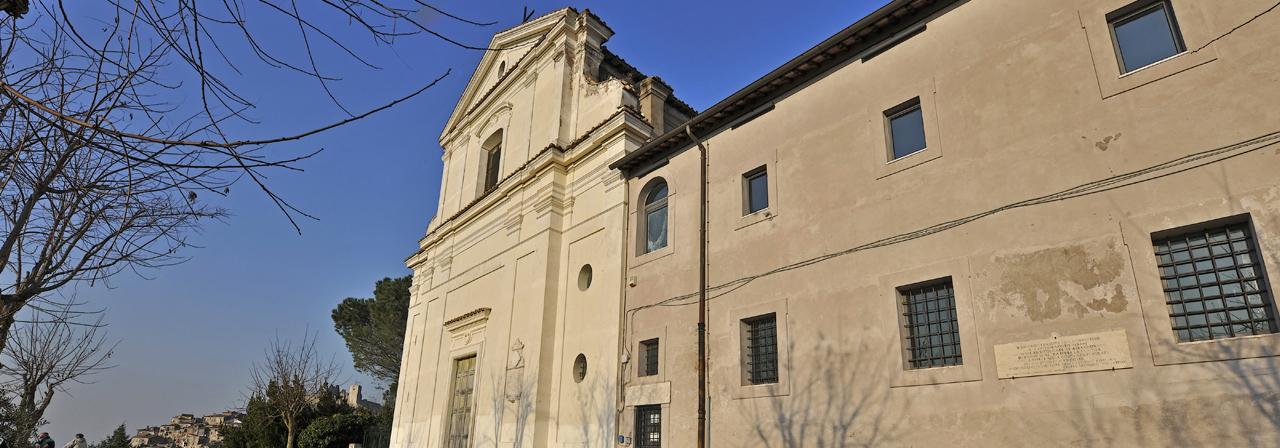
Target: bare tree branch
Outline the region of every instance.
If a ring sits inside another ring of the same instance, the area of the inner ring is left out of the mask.
[[[94,319],[75,326],[79,318],[90,317],[66,304],[57,314],[47,315],[36,314],[32,319],[14,328],[8,344],[0,357],[0,400],[5,403],[3,419],[7,424],[0,428],[5,441],[29,440],[34,434],[55,394],[67,391],[68,386],[75,384],[88,384],[93,376],[113,367],[108,361],[117,343],[106,343],[105,326],[100,312],[89,312]]]
[[[285,424],[287,435],[286,448],[295,448],[300,418],[310,408],[315,405],[336,381],[340,370],[334,357],[324,359],[316,348],[317,338],[316,333],[309,333],[297,344],[282,340],[277,335],[265,351],[265,358],[261,363],[255,364],[251,372],[251,396],[264,397],[273,416]]]

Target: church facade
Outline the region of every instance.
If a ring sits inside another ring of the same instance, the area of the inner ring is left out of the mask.
[[[441,135],[443,170],[437,214],[408,264],[415,275],[391,442],[398,447],[556,446],[607,446],[615,439],[621,400],[618,387],[624,257],[625,181],[609,164],[659,132],[666,132],[663,117],[679,123],[693,114],[660,79],[645,76],[602,46],[614,31],[591,13],[562,9],[495,35],[485,55]]]
[[[442,136],[445,168],[439,212],[409,263],[416,275],[392,442],[401,447],[696,447],[701,426],[706,446],[1270,446],[1280,437],[1280,338],[1273,285],[1280,276],[1280,85],[1280,15],[1273,1],[1121,0],[895,0],[699,114],[680,103],[661,80],[643,75],[601,46],[612,32],[596,16],[567,9],[499,34],[482,63]]]

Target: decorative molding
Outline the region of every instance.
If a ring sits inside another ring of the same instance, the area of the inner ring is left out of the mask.
[[[624,179],[621,173],[616,170],[604,170],[600,176],[600,184],[607,189],[611,189],[617,184],[623,181]]]
[[[560,188],[555,188],[549,190],[545,195],[534,200],[531,208],[534,213],[541,217],[550,211],[561,211],[566,205],[567,200],[564,196],[564,192]]]
[[[472,323],[482,323],[487,320],[491,312],[491,308],[482,307],[449,320],[442,325],[450,332],[456,332],[465,326]]]
[[[429,290],[429,286],[432,282],[435,272],[435,268],[431,266],[427,266],[416,274],[412,287],[420,293],[424,293]]]
[[[505,118],[508,122],[514,106],[509,102],[503,102],[497,106],[492,112],[488,114],[488,117],[481,125],[474,128],[473,136],[480,139],[487,138],[490,131],[498,122]],[[504,123],[500,128],[504,129],[507,127]]]
[[[513,208],[513,212],[506,219],[503,224],[504,228],[507,230],[508,234],[512,234],[520,230],[523,219],[523,214],[518,212],[518,209]]]
[[[450,233],[456,229],[458,225],[485,210],[488,200],[501,195],[509,188],[513,187],[516,183],[507,183],[513,178],[533,179],[535,173],[548,164],[555,166],[565,164],[564,156],[572,152],[615,120],[621,118],[623,132],[630,133],[640,139],[646,138],[651,128],[637,109],[624,106],[564,147],[553,143],[548,145],[505,178],[499,181],[498,187],[491,193],[477,197],[450,216],[442,221],[419,240],[419,252],[428,250]]]
[[[483,93],[479,93],[480,87],[479,82],[483,79],[482,72],[487,74],[499,52],[493,51],[487,53],[482,59],[476,73],[468,83],[459,102],[455,106],[440,137],[441,144],[445,144],[457,137],[455,131],[464,123],[474,118],[475,112],[488,104],[488,100],[500,90],[504,89],[512,83],[506,81],[515,78],[516,74],[525,72],[530,61],[544,56],[547,48],[541,45],[551,39],[557,39],[567,35],[568,22],[562,26],[558,26],[573,14],[578,15],[572,8],[562,8],[534,21],[522,24],[494,36],[490,43],[495,47],[521,39],[536,39],[521,57],[508,67],[508,71]],[[518,36],[527,32],[527,36]],[[534,34],[541,34],[535,38]]]
[[[525,346],[519,338],[516,338],[512,344],[510,351],[509,363],[507,369],[509,370],[522,368],[525,364],[523,353]]]
[[[491,312],[491,308],[479,308],[445,322],[443,326],[449,334],[453,348],[458,348],[478,342],[483,339],[483,335],[484,331],[487,327],[487,323]]]

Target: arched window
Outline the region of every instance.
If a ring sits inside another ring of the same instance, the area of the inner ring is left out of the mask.
[[[648,253],[666,247],[668,243],[668,186],[664,179],[659,178],[650,182],[643,191],[642,196],[641,218],[640,223],[640,233],[643,237],[640,246],[641,253]]]
[[[503,130],[498,130],[482,144],[482,149],[484,153],[483,163],[481,172],[483,177],[483,181],[481,194],[487,193],[495,188],[500,180],[502,156],[502,148]]]
[[[497,74],[500,79],[504,74],[505,74],[507,66],[505,61],[502,61],[499,66],[498,69]]]

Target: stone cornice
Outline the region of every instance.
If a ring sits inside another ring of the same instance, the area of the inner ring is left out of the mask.
[[[555,144],[550,144],[535,155],[527,162],[499,181],[497,187],[491,192],[476,198],[449,217],[443,220],[419,240],[419,250],[406,259],[406,264],[411,268],[427,260],[426,252],[464,224],[481,215],[519,187],[531,181],[540,173],[554,166],[563,169],[570,167],[588,152],[574,151],[580,148],[593,148],[588,143],[604,142],[622,132],[632,132],[638,140],[646,138],[653,131],[641,114],[633,108],[624,106],[563,148]]]
[[[469,327],[487,321],[491,312],[491,308],[479,308],[444,322],[443,326],[448,332],[452,333],[467,329]]]

